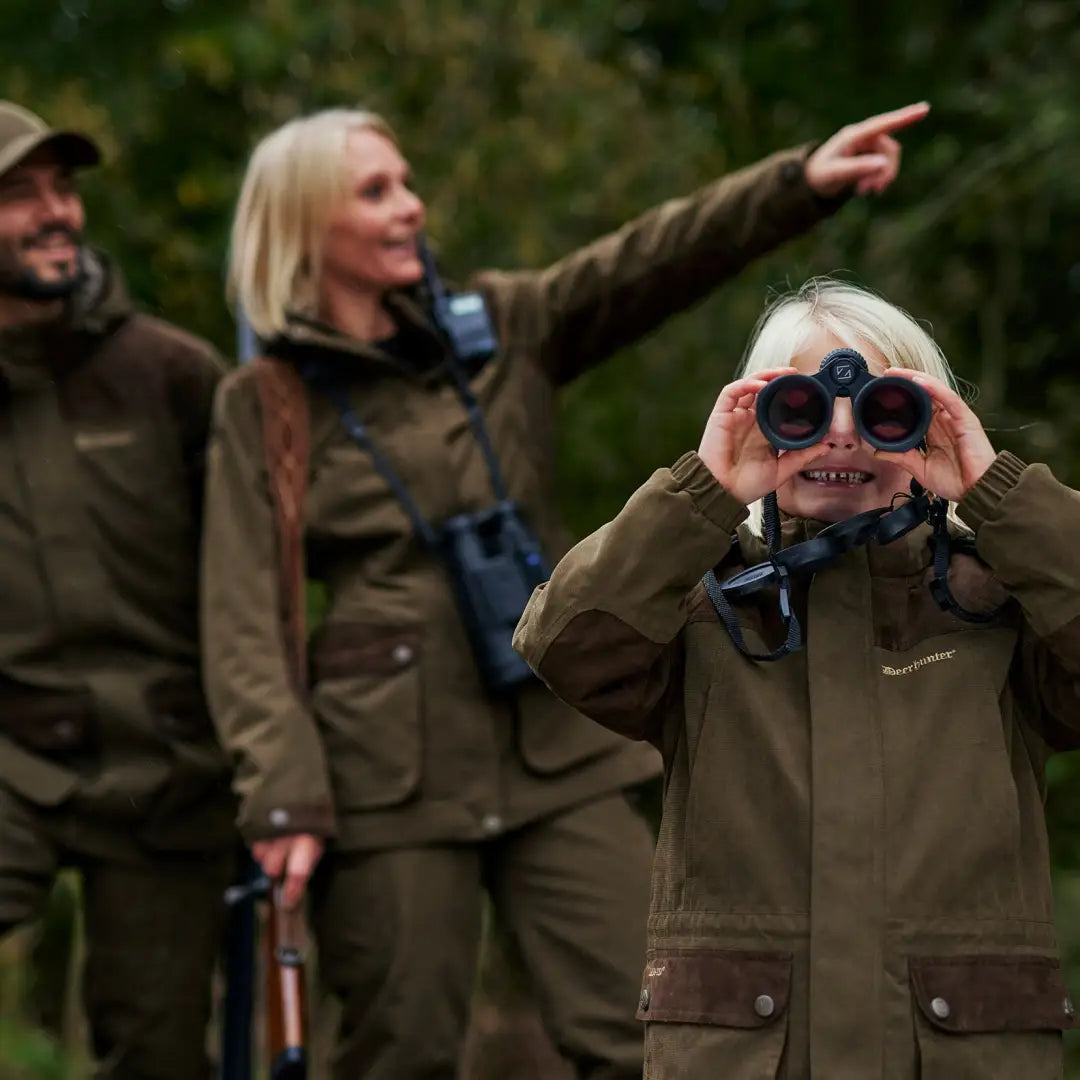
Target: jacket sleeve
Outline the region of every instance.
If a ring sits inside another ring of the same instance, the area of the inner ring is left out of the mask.
[[[1045,465],[1027,465],[1011,454],[1002,452],[960,503],[957,513],[974,530],[977,552],[1020,606],[1022,616],[1017,670],[1025,693],[1034,704],[1035,726],[1051,748],[1060,750],[1080,747],[1080,507],[1080,494],[1058,482]]]
[[[663,704],[681,666],[682,630],[687,620],[689,595],[704,574],[728,553],[735,528],[748,512],[718,484],[696,453],[688,453],[670,469],[659,470],[632,497],[617,517],[571,550],[558,564],[550,580],[535,591],[515,633],[514,646],[540,677],[560,698],[600,723],[625,736],[659,742]]]
[[[187,347],[171,366],[169,384],[170,406],[180,434],[185,473],[191,493],[191,501],[196,521],[201,521],[204,503],[205,470],[207,449],[213,402],[216,390],[227,369],[220,355],[208,345],[200,342],[200,348]]]
[[[484,272],[474,282],[488,295],[503,345],[531,352],[553,383],[567,383],[620,348],[644,336],[673,314],[687,309],[758,256],[800,234],[834,211],[845,199],[822,200],[806,185],[803,164],[811,148],[804,147],[776,154],[715,181],[690,196],[667,202],[540,272]]]
[[[208,461],[202,584],[202,647],[206,692],[219,736],[234,762],[234,788],[241,801],[239,827],[247,840],[302,833],[331,837],[335,830],[331,789],[323,747],[312,712],[292,689],[280,623],[275,525],[262,448],[261,426],[254,384],[245,369],[227,377],[217,392]]]

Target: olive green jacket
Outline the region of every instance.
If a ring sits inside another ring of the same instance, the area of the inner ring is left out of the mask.
[[[205,451],[213,394],[225,367],[207,344],[159,320],[133,313],[118,273],[96,256],[67,316],[55,322],[0,331],[0,782],[40,807],[69,806],[74,814],[73,844],[110,851],[138,846],[197,849],[227,846],[234,835],[226,758],[217,743],[201,690],[198,643],[198,553]]]
[[[208,475],[203,616],[206,679],[215,721],[237,764],[242,830],[250,839],[310,830],[352,848],[484,839],[604,793],[657,775],[656,752],[606,732],[559,702],[535,679],[508,699],[492,699],[482,688],[445,567],[421,542],[401,504],[321,392],[308,394],[310,442],[305,529],[308,574],[327,586],[325,624],[312,640],[310,699],[292,690],[281,636],[276,544],[255,375],[249,366],[227,376],[217,397]],[[509,490],[553,559],[569,546],[555,510],[554,434],[556,388],[700,298],[760,253],[805,230],[833,208],[815,198],[802,177],[803,149],[780,154],[657,209],[541,272],[485,273],[476,278],[498,331],[500,353],[471,377]],[[387,300],[399,327],[398,356],[299,319],[269,350],[290,363],[317,358],[347,372],[352,404],[431,524],[493,503],[492,481],[445,364],[445,347],[421,308],[404,295]]]
[[[747,510],[723,490],[695,453],[654,474],[613,521],[573,549],[531,599],[514,644],[558,695],[610,729],[661,748],[665,765],[664,808],[652,889],[648,953],[638,1013],[647,1025],[647,1076],[856,1080],[1048,1080],[1062,1075],[1060,1030],[1076,1023],[1057,961],[1044,814],[1045,764],[1052,751],[1080,746],[1080,495],[1056,482],[1047,469],[1002,453],[958,507],[973,532],[978,556],[954,554],[948,577],[955,597],[973,612],[1001,608],[988,623],[965,622],[939,609],[928,588],[933,573],[926,525],[890,545],[857,549],[801,585],[795,597],[807,647],[774,663],[753,662],[737,651],[699,580],[715,565],[721,578],[767,557],[764,543],[741,525]],[[736,607],[752,651],[779,644],[775,593]],[[816,528],[794,519],[785,525],[785,543],[806,539]]]

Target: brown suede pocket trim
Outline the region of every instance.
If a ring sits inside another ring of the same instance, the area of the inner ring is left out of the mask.
[[[1078,1026],[1073,1005],[1058,962],[1050,957],[980,955],[942,958],[923,957],[909,959],[910,979],[916,1002],[929,1023],[940,1030],[953,1033],[1058,1030]]]
[[[786,1010],[790,992],[792,956],[788,953],[678,948],[649,951],[644,974],[637,1018],[641,1020],[705,1024],[739,1028],[759,1028],[775,1022]]]
[[[0,731],[26,748],[43,754],[61,754],[89,748],[95,734],[94,714],[91,694],[78,692],[64,693],[45,691],[10,690],[5,687],[0,690]]]
[[[356,623],[338,623],[324,626],[313,638],[310,650],[310,663],[313,681],[328,679],[345,678],[357,675],[390,675],[414,663],[419,653],[421,638],[419,629]]]
[[[145,693],[145,700],[159,729],[166,737],[181,740],[192,740],[208,736],[213,730],[213,724],[200,681],[193,676],[178,676],[157,681],[148,687]]]

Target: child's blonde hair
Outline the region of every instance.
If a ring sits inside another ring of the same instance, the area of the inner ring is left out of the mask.
[[[792,359],[802,351],[815,333],[824,331],[847,345],[860,351],[868,346],[880,352],[890,365],[925,372],[957,390],[957,381],[943,353],[928,331],[906,312],[865,288],[824,277],[809,280],[799,288],[771,302],[760,318],[751,336],[739,373],[740,377],[771,368],[790,366]],[[750,524],[756,531],[761,532],[761,501],[750,507]]]

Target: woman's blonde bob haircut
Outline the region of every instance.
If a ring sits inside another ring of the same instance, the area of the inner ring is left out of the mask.
[[[880,353],[892,366],[916,370],[931,375],[957,390],[957,381],[942,351],[927,331],[907,313],[869,290],[825,277],[818,277],[770,303],[756,325],[740,368],[740,377],[767,369],[790,366],[793,358],[805,349],[814,334],[823,331],[847,346],[863,352],[868,346]],[[759,501],[751,507],[750,527],[761,532],[761,505]]]
[[[388,123],[376,113],[360,109],[330,109],[290,121],[264,138],[253,151],[244,176],[231,233],[227,293],[231,305],[240,307],[257,336],[265,341],[284,331],[290,313],[314,316],[317,312],[322,249],[330,214],[346,189],[346,144],[350,132],[374,130],[398,146],[398,140]]]

